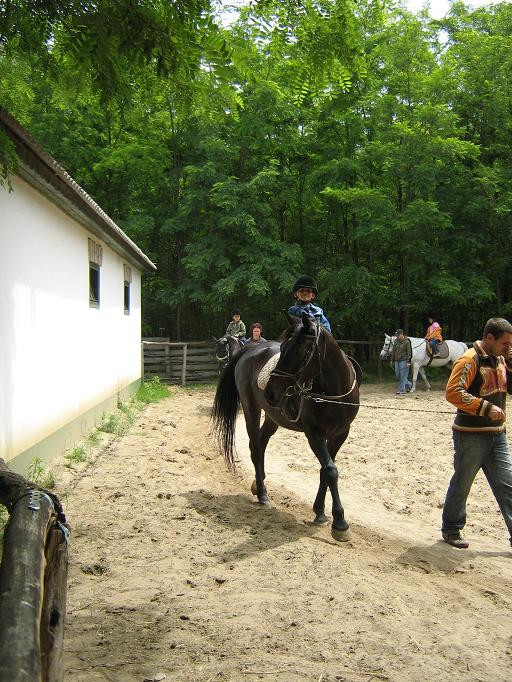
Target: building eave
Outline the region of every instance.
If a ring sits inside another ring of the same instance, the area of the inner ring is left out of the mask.
[[[14,144],[20,162],[16,173],[82,225],[98,238],[102,240],[136,267],[146,272],[155,272],[156,266],[123,231],[73,179],[33,138],[6,110],[0,107],[0,125]]]

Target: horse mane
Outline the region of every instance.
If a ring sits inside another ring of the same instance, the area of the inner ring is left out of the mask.
[[[283,342],[289,339],[294,331],[297,325],[295,325],[286,328],[279,337],[279,341]]]

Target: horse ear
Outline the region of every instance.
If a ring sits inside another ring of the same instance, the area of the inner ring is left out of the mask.
[[[289,325],[292,326],[297,323],[297,319],[290,315],[286,309],[283,309],[283,313],[288,322]]]
[[[311,329],[312,325],[312,321],[310,317],[304,312],[302,314],[302,323],[306,332]]]
[[[218,339],[214,336],[211,336],[212,341],[215,343],[217,343]]]

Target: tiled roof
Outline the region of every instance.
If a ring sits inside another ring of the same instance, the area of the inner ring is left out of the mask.
[[[21,164],[17,173],[45,194],[58,205],[129,260],[143,270],[151,272],[157,268],[142,251],[86,192],[83,188],[79,186],[58,162],[48,154],[24,128],[4,109],[0,106],[0,126],[14,143]]]

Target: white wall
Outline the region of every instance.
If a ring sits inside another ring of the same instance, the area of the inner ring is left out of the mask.
[[[140,272],[132,266],[131,309],[129,316],[124,314],[123,295],[125,260],[24,181],[16,177],[13,181],[14,193],[0,187],[0,456],[8,460],[35,444],[140,377],[141,373],[141,350]],[[103,245],[103,264],[100,270],[100,309],[89,308],[89,282],[88,237]]]

